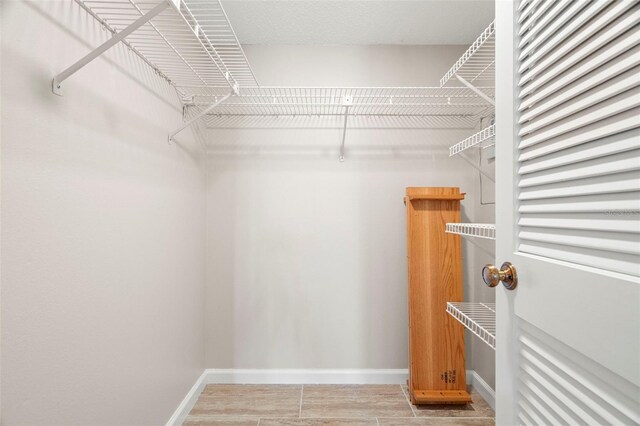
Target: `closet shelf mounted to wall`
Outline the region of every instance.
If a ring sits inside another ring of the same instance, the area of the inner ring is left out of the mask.
[[[484,342],[495,350],[496,311],[495,308],[495,303],[478,303],[456,302],[447,302],[447,312],[477,336]]]
[[[151,1],[129,0],[74,0],[112,35],[109,39],[53,78],[52,87],[54,93],[61,96],[62,82],[121,41],[174,88],[184,103],[186,92],[183,88],[192,86],[215,87],[224,87],[228,96],[238,92],[240,86],[256,86],[257,82],[239,42],[219,1],[215,0],[167,0]],[[170,138],[188,126],[183,126],[170,134]]]
[[[209,114],[212,117],[226,117],[230,118],[260,116],[380,116],[403,117],[432,117],[440,122],[439,127],[472,127],[480,114],[488,109],[488,103],[468,88],[409,87],[263,87],[244,88],[229,101],[221,105]],[[206,107],[225,93],[220,88],[192,87],[187,95],[194,100],[187,105],[199,108]],[[217,127],[231,124],[236,127],[242,127],[245,123],[235,120],[227,123],[217,120],[210,123],[210,127]]]
[[[432,128],[472,128],[481,116],[492,107],[493,87],[453,87],[260,87],[222,6],[218,0],[74,0],[110,33],[111,37],[74,64],[55,76],[52,83],[54,93],[61,94],[63,81],[121,41],[176,89],[183,106],[194,109],[184,116],[190,118],[169,135],[170,142],[176,134],[204,117],[209,128],[241,128],[256,122],[255,117],[268,117],[333,116],[341,119],[342,139],[340,159],[344,159],[344,146],[348,117],[384,117],[389,120],[405,117],[420,121]],[[475,67],[474,62],[458,65],[460,75],[467,75],[465,70]],[[485,49],[489,44],[484,42],[475,49]],[[471,78],[476,83],[480,78]]]
[[[492,125],[469,137],[457,143],[449,148],[449,157],[457,155],[484,176],[493,182],[495,182],[493,176],[484,171],[481,166],[464,155],[464,151],[472,147],[477,146],[482,147],[482,143],[495,138],[495,124]]]
[[[495,224],[469,223],[446,223],[446,232],[449,233],[465,236],[476,237],[487,239],[495,240]]]
[[[389,120],[408,118],[433,128],[473,128],[483,113],[493,106],[471,89],[462,87],[258,87],[244,88],[227,101],[218,104],[214,109],[209,108],[212,103],[218,102],[224,91],[218,88],[204,87],[190,87],[187,96],[193,101],[185,105],[197,109],[197,114],[207,114],[207,128],[241,128],[250,127],[255,124],[264,124],[264,119],[284,117],[336,117],[341,120],[342,138],[340,149],[340,159],[344,160],[344,150],[345,138],[349,117],[381,117]],[[493,94],[493,88],[484,88],[487,92]]]
[[[441,86],[445,86],[455,77],[458,81],[481,97],[490,104],[493,109],[495,105],[495,23],[492,22],[440,80]],[[494,177],[487,173],[481,166],[465,156],[464,151],[474,147],[481,147],[484,142],[495,138],[496,125],[492,123],[487,127],[455,144],[449,148],[449,157],[456,155],[490,180],[494,182]],[[447,223],[445,232],[488,239],[495,239],[495,224],[453,223]],[[488,115],[492,110],[484,111]]]
[[[455,77],[460,82],[469,87],[489,86],[493,87],[495,79],[495,24],[492,22],[447,72],[440,80],[440,85],[444,86],[448,83]]]
[[[449,148],[449,156],[453,156],[460,153],[472,147],[482,143],[488,140],[492,140],[495,136],[495,124],[493,124],[488,127],[461,141],[457,143]]]
[[[197,85],[223,87],[256,86],[257,82],[234,32],[220,3],[215,0],[163,0],[157,1],[121,0],[75,0],[80,6],[99,22],[112,34],[111,38],[73,65],[55,77],[53,86],[54,92],[59,93],[63,81],[118,42],[123,42],[183,95],[182,87]]]

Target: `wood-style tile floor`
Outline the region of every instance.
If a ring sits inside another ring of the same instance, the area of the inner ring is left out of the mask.
[[[187,426],[206,425],[249,425],[253,426],[302,425],[326,426],[331,425],[441,425],[486,426],[495,425],[494,412],[476,391],[471,389],[473,403],[463,406],[414,406],[409,402],[406,386],[396,385],[207,385],[183,425]]]

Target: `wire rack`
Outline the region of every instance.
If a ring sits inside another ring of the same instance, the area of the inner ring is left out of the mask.
[[[177,8],[173,2],[166,9],[126,37],[123,42],[147,63],[181,92],[180,88],[192,86],[216,87],[232,87],[236,85],[256,86],[257,82],[219,0],[182,0]],[[166,0],[75,0],[78,4],[114,35]]]
[[[494,87],[467,84],[463,87],[260,87],[219,0],[74,0],[112,34],[112,38],[54,77],[52,87],[55,94],[61,95],[61,82],[118,42],[122,42],[176,88],[192,119],[169,135],[169,140],[197,120],[204,118],[208,128],[261,127],[265,120],[282,117],[332,117],[342,120],[342,150],[348,125],[359,120],[348,120],[349,116],[377,118],[371,127],[408,128],[473,128],[478,119],[493,108]],[[483,55],[478,52],[491,44],[486,38],[472,46],[476,59]],[[454,67],[459,74],[472,66],[473,61],[469,58]],[[291,121],[284,123],[280,120],[276,125],[289,126]],[[369,127],[360,119],[361,128]]]
[[[469,223],[446,223],[446,232],[449,233],[461,235],[495,240],[495,224]]]
[[[470,83],[477,85],[484,85],[493,86],[495,80],[494,76],[495,72],[495,23],[492,22],[474,42],[468,49],[440,80],[440,85],[443,86],[449,82],[454,76],[460,76]]]
[[[495,308],[495,303],[479,303],[457,302],[447,302],[447,312],[483,341],[495,350],[496,311]]]
[[[406,87],[254,87],[242,89],[239,94],[226,101],[209,114],[208,126],[213,127],[224,126],[232,123],[238,126],[243,124],[237,117],[307,117],[330,116],[422,117],[440,121],[443,127],[458,127],[467,128],[477,122],[476,118],[492,107],[488,102],[468,88]],[[192,87],[187,95],[193,98],[192,106],[202,108],[213,103],[223,95],[225,91],[215,88],[201,88]]]
[[[464,151],[467,149],[482,143],[495,137],[495,125],[492,125],[465,139],[454,145],[449,148],[449,156],[452,156]]]
[[[244,52],[230,23],[225,11],[219,1],[205,0],[182,0],[187,7],[198,24],[201,31],[212,46],[214,46],[220,60],[220,68],[229,72],[234,81],[238,83],[240,87],[249,87],[258,85],[257,81]]]

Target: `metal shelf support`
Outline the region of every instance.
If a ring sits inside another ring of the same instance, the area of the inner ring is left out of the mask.
[[[233,90],[226,95],[222,97],[199,113],[199,114],[187,121],[177,129],[170,133],[169,132],[168,141],[170,143],[174,142],[174,137],[179,133],[199,120],[205,116],[221,104],[232,96],[238,94],[238,87],[234,86]]]
[[[488,102],[493,106],[495,106],[495,100],[490,97],[477,88],[459,75],[456,75],[456,78],[462,83],[481,97]]]
[[[162,0],[159,4],[118,33],[114,34],[111,38],[66,69],[54,77],[52,81],[52,90],[54,94],[62,96],[61,88],[62,82],[78,71],[118,43],[166,9],[170,6],[169,0]]]
[[[343,127],[342,140],[340,148],[340,156],[339,158],[340,162],[344,162],[345,157],[344,156],[344,152],[346,135],[348,115],[350,106],[353,104],[353,97],[350,95],[345,95],[343,99],[343,104],[345,108],[344,111],[344,122]]]
[[[486,172],[478,165],[469,159],[466,155],[462,153],[458,153],[458,157],[462,159],[475,169],[481,174],[493,182],[495,182],[495,181],[494,177],[490,175]]]

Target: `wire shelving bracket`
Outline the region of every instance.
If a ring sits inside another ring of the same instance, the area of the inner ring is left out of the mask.
[[[495,224],[479,223],[448,223],[447,222],[445,232],[465,236],[476,237],[488,239],[495,240]]]
[[[342,140],[340,148],[340,154],[339,158],[340,162],[344,162],[344,153],[346,133],[348,116],[349,112],[349,108],[353,105],[353,97],[350,95],[345,95],[342,102],[344,107],[344,120],[343,129]]]
[[[170,2],[166,0],[160,2],[150,10],[140,16],[132,22],[127,25],[122,31],[118,32],[112,31],[112,37],[60,73],[55,76],[52,81],[52,90],[54,94],[62,96],[62,82],[121,41],[127,37],[154,18],[170,6]],[[141,54],[136,49],[136,53]]]
[[[447,302],[447,312],[488,345],[495,350],[496,311],[495,308],[495,303],[480,303],[458,302]]]
[[[183,130],[190,126],[201,119],[213,110],[232,96],[238,94],[238,87],[234,86],[231,92],[223,96],[219,99],[216,99],[215,102],[185,122],[178,128],[169,134],[168,138],[168,142],[171,143],[174,141],[174,137]]]

